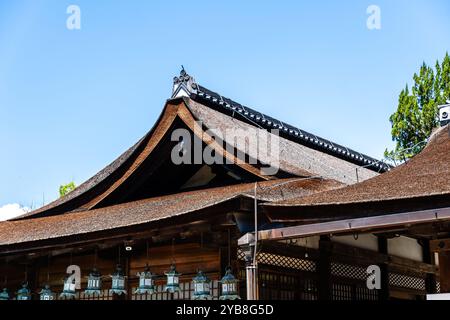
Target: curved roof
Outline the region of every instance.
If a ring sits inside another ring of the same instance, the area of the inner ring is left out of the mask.
[[[187,107],[189,99],[173,99],[168,101],[160,117],[152,129],[132,147],[124,153],[117,159],[94,176],[65,196],[52,202],[45,206],[10,220],[16,220],[20,219],[79,211],[89,210],[94,208],[134,174],[155,149],[160,142],[170,131],[176,119],[180,119],[190,128],[193,133],[196,129],[193,127],[198,125]],[[228,154],[218,146],[212,146],[216,151],[228,158],[234,163],[261,180],[266,180],[270,178],[262,176],[257,168],[246,163],[239,163],[234,156]]]
[[[228,127],[239,124],[230,120],[265,129],[280,129],[282,141],[280,167],[283,174],[272,178],[276,178],[292,176],[312,176],[319,175],[328,179],[332,179],[348,184],[367,179],[389,168],[376,160],[357,152],[291,126],[233,101],[194,83],[192,78],[182,71],[183,80],[177,78],[176,82],[185,86],[189,85],[189,98],[169,100],[157,122],[149,132],[132,147],[125,152],[117,159],[94,176],[65,196],[43,207],[11,220],[15,220],[89,210],[103,206],[125,183],[132,180],[160,142],[169,132],[176,119],[181,119],[194,133],[195,120],[199,119],[204,121],[209,127],[220,126]],[[261,174],[257,166],[246,163],[242,164],[219,147],[213,146],[215,150],[227,158],[231,157],[233,161],[256,180],[272,179]]]
[[[353,184],[367,179],[376,176],[376,172],[341,159],[331,155],[295,142],[284,137],[280,136],[278,140],[278,159],[271,159],[270,163],[278,163],[280,170],[291,174],[295,176],[304,176],[319,175],[327,179],[331,179],[339,181],[345,184]],[[236,118],[231,117],[195,101],[190,101],[189,108],[195,118],[201,120],[205,127],[217,129],[221,132],[237,131],[241,130],[243,134],[255,126],[249,123]],[[249,144],[250,154],[257,154],[258,152],[254,145]],[[233,136],[229,137],[226,134],[224,138],[228,144],[233,145]]]
[[[264,128],[268,130],[277,129],[280,131],[280,135],[295,142],[331,155],[344,160],[380,173],[388,171],[391,167],[390,165],[371,157],[326,139],[320,137],[259,112],[249,107],[240,104],[232,100],[199,85],[196,85],[198,89],[191,94],[191,98],[196,101],[200,102],[216,109],[222,112],[230,114],[236,117],[260,127]]]
[[[102,231],[113,231],[121,228],[140,225],[179,217],[221,204],[240,197],[248,197],[253,198],[255,183],[249,183],[216,188],[212,188],[205,192],[201,190],[188,192],[153,198],[116,205],[98,209],[75,212],[69,215],[60,215],[14,221],[0,222],[0,247],[16,244],[90,234]],[[339,187],[341,183],[331,180],[325,180],[317,178],[292,178],[258,182],[257,197],[259,201],[275,201]]]
[[[389,213],[385,210],[402,211],[411,206],[417,210],[435,207],[442,207],[450,203],[450,125],[438,129],[431,137],[427,145],[422,152],[403,164],[383,174],[359,183],[334,190],[272,203],[264,205],[266,212],[270,215],[272,220],[302,220],[303,216],[309,213],[328,213],[332,212],[349,214],[356,213]]]

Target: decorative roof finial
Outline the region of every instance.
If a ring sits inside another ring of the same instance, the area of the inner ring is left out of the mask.
[[[450,105],[449,101],[446,102],[449,104],[438,106],[439,112],[439,118],[441,126],[444,126],[450,123]]]
[[[173,81],[173,85],[172,98],[174,98],[184,96],[190,97],[190,95],[194,93],[194,94],[197,93],[197,86],[195,82],[195,79],[188,74],[185,69],[183,65],[181,65],[182,69],[181,69],[179,77],[174,77]]]

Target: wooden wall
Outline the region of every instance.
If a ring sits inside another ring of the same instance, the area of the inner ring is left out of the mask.
[[[214,280],[219,278],[221,274],[220,257],[220,252],[219,248],[203,248],[197,243],[175,245],[173,250],[171,246],[150,247],[147,260],[146,248],[138,248],[128,252],[121,248],[120,253],[120,262],[129,280],[130,286],[137,284],[138,278],[137,273],[143,271],[147,263],[148,263],[153,273],[159,276],[156,283],[161,283],[165,282],[164,272],[168,271],[173,260],[174,261],[178,272],[182,274],[179,281],[190,281],[195,275],[199,269],[207,273],[210,278]],[[88,253],[74,254],[67,254],[57,257],[52,257],[49,264],[48,258],[41,258],[38,263],[34,264],[37,268],[36,272],[37,276],[36,287],[41,288],[45,283],[49,282],[53,290],[58,292],[62,290],[63,280],[66,275],[66,270],[69,265],[77,265],[81,268],[82,290],[86,287],[87,277],[95,264],[98,269],[104,277],[103,280],[106,288],[110,282],[109,275],[114,272],[116,266],[119,261],[119,252],[118,248],[113,248],[107,250]],[[46,281],[50,275],[50,281]]]

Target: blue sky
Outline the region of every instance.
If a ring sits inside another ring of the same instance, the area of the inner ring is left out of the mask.
[[[178,74],[181,64],[203,85],[235,100],[309,131],[375,157],[381,157],[385,147],[391,147],[389,116],[394,110],[399,92],[411,78],[423,61],[433,64],[449,50],[450,5],[448,1],[410,0],[332,1],[171,1],[3,0],[0,6],[0,205],[15,204],[37,207],[57,198],[59,184],[74,180],[78,185],[108,164],[135,142],[151,128],[170,93],[173,75]],[[66,25],[66,9],[73,3],[81,8],[81,30],[67,30]],[[381,30],[368,30],[366,9],[373,3],[381,8]]]

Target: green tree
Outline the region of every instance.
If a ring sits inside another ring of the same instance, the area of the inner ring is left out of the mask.
[[[62,184],[59,188],[59,192],[61,198],[62,197],[66,195],[70,192],[74,190],[76,187],[75,183],[73,181],[67,184],[63,185]]]
[[[396,112],[390,116],[390,120],[392,127],[391,134],[393,139],[396,143],[395,149],[391,151],[385,150],[385,157],[389,160],[394,161],[407,159],[412,157],[423,149],[426,140],[431,134],[433,129],[438,126],[438,105],[446,103],[446,99],[450,98],[450,57],[447,52],[442,63],[436,62],[435,69],[423,63],[418,73],[414,74],[413,79],[413,85],[410,91],[407,85],[400,93]]]

